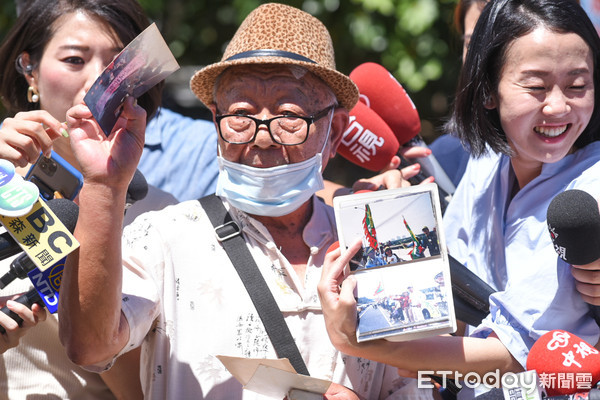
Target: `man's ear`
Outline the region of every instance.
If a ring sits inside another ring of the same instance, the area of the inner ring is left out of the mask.
[[[344,108],[339,107],[334,109],[334,114],[332,118],[332,124],[331,128],[330,137],[329,158],[332,158],[336,155],[338,146],[339,146],[343,137],[343,134],[347,127],[349,122],[349,112]]]
[[[212,114],[212,118],[213,122],[215,122],[215,118],[217,110],[216,106],[217,105],[213,103],[213,104],[208,105],[207,109],[208,108],[211,112]]]

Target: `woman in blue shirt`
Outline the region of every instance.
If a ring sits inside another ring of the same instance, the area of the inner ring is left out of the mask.
[[[358,345],[351,321],[355,321],[354,278],[346,279],[338,293],[336,283],[342,280],[341,271],[354,249],[340,257],[339,251],[331,254],[325,266],[319,289],[329,333],[334,345],[343,352],[391,364],[408,371],[455,371],[460,374],[477,373],[482,376],[491,371],[516,372],[523,370],[529,349],[540,336],[552,329],[565,329],[593,344],[598,342],[600,329],[588,313],[588,307],[576,289],[570,265],[560,259],[554,251],[545,220],[547,206],[555,195],[567,189],[578,188],[600,197],[600,112],[597,106],[600,94],[595,88],[599,81],[600,39],[584,10],[573,0],[497,0],[486,6],[476,26],[461,74],[451,127],[474,155],[444,217],[449,252],[498,291],[490,298],[491,314],[466,337],[432,337],[406,342],[374,341]]]

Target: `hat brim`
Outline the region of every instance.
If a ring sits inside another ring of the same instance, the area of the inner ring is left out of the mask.
[[[205,67],[197,71],[192,77],[190,81],[190,86],[195,95],[207,106],[214,103],[213,93],[215,81],[220,74],[227,68],[232,66],[264,64],[297,65],[303,67],[313,73],[324,81],[329,86],[336,96],[340,105],[349,110],[355,106],[359,98],[359,92],[355,83],[347,76],[338,71],[309,62],[294,60],[284,57],[252,57],[228,61],[222,61]]]

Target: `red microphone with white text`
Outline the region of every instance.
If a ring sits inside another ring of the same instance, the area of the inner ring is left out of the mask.
[[[428,147],[419,135],[421,128],[420,117],[414,104],[402,86],[387,69],[377,63],[363,63],[355,68],[349,75],[359,89],[361,102],[374,111],[389,127],[400,145]],[[425,176],[433,176],[439,187],[445,192],[450,195],[454,193],[455,189],[454,185],[443,169],[431,154],[430,156],[415,159],[420,165]],[[354,108],[350,113],[352,116]]]
[[[400,145],[389,126],[385,123],[377,113],[359,101],[354,108],[350,111],[349,122],[348,126],[343,134],[342,140],[338,149],[338,153],[354,164],[371,171],[377,172],[387,167],[393,157],[397,155]]]
[[[355,107],[350,111],[349,124],[343,134],[342,140],[338,149],[338,153],[354,164],[371,171],[377,172],[387,167],[395,156],[399,156],[402,161],[400,167],[405,167],[411,164],[399,154],[400,144],[397,136],[388,125],[375,111],[359,101]],[[439,189],[442,212],[446,209],[450,195],[441,186]],[[415,176],[407,180],[412,184],[417,185],[430,176],[422,170]],[[403,132],[411,132],[407,130]]]
[[[536,371],[540,380],[550,398],[554,396],[572,396],[559,398],[600,399],[600,390],[595,388],[600,379],[600,352],[590,344],[577,336],[564,330],[551,330],[538,339],[531,348],[527,360],[527,369]]]

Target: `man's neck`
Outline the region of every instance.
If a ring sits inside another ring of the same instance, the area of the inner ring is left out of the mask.
[[[310,250],[303,239],[303,232],[311,217],[313,212],[313,201],[312,198],[292,213],[279,217],[273,217],[252,215],[253,217],[262,223],[267,229],[273,238],[276,245],[294,268],[296,272],[302,281],[304,280],[307,262],[310,255]]]
[[[252,217],[262,223],[269,231],[277,244],[278,237],[277,234],[281,233],[285,236],[301,236],[305,227],[312,216],[313,208],[312,198],[311,198],[296,210],[286,215],[277,217],[268,216],[252,215]]]

